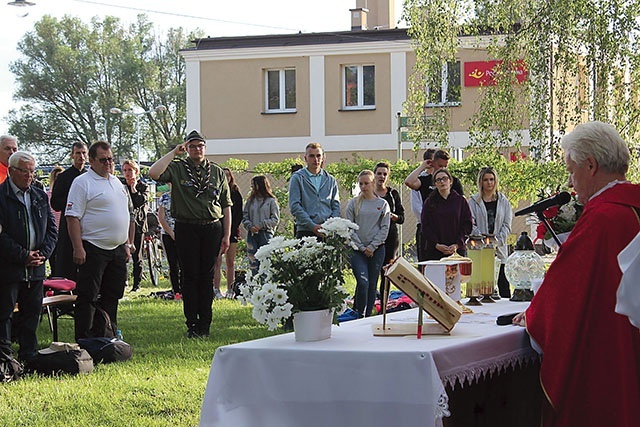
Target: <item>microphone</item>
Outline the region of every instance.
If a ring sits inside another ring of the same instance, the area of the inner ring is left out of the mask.
[[[570,201],[571,197],[568,192],[560,192],[554,196],[539,201],[528,207],[515,212],[514,216],[519,216],[526,215],[532,213],[536,213],[541,212],[551,207],[564,205]]]

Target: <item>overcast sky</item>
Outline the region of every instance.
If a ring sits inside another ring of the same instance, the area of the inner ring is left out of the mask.
[[[346,31],[350,29],[350,9],[355,7],[356,0],[243,0],[239,1],[219,0],[182,0],[178,1],[160,0],[29,0],[37,4],[29,7],[18,7],[7,5],[7,0],[0,0],[0,14],[3,24],[0,33],[0,134],[6,133],[7,125],[4,119],[10,109],[19,107],[13,98],[14,84],[13,76],[9,71],[9,64],[18,58],[17,43],[26,32],[32,31],[33,25],[45,15],[61,17],[66,14],[79,17],[88,23],[93,16],[103,17],[110,15],[117,16],[125,23],[134,22],[138,14],[145,13],[161,32],[171,27],[182,27],[188,29],[201,28],[208,37],[272,34],[287,34],[301,32]],[[401,13],[402,0],[396,0],[396,21]]]

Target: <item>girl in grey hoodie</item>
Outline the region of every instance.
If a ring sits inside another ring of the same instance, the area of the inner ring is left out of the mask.
[[[247,231],[247,254],[249,258],[252,274],[257,274],[259,263],[255,257],[257,250],[262,246],[268,243],[273,236],[280,219],[279,206],[275,197],[272,192],[269,181],[265,175],[258,175],[252,178],[251,185],[251,192],[243,209],[243,214],[242,223]]]

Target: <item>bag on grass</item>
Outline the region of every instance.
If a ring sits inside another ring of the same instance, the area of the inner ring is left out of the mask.
[[[99,307],[96,307],[91,332],[95,337],[101,337],[114,338],[116,331],[108,313],[103,309]]]
[[[82,338],[77,340],[80,347],[88,351],[95,363],[107,363],[130,360],[133,352],[131,345],[117,338],[99,337],[95,337],[91,338]]]
[[[0,382],[8,382],[17,380],[21,378],[23,373],[23,369],[20,363],[16,360],[4,349],[0,347]]]
[[[75,343],[53,342],[49,347],[38,351],[38,354],[27,363],[26,369],[30,372],[40,373],[46,375],[57,375],[62,373],[75,374],[92,372],[94,367],[93,360],[88,352]]]

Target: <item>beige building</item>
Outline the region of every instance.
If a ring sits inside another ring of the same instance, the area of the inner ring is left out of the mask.
[[[325,148],[329,162],[351,157],[354,152],[368,158],[396,160],[400,137],[399,120],[407,95],[409,75],[416,60],[406,29],[393,28],[393,0],[358,0],[356,8],[351,10],[352,31],[303,34],[208,38],[198,39],[194,49],[182,51],[187,67],[187,120],[189,129],[200,129],[207,139],[207,153],[214,161],[223,161],[230,157],[246,159],[250,165],[266,161],[276,161],[301,155],[307,143],[317,140]],[[475,47],[477,39],[462,40],[455,64],[449,64],[443,72],[442,90],[430,97],[436,105],[451,107],[450,146],[461,148],[468,144],[467,122],[477,105],[479,83],[470,78],[490,70],[491,64],[484,49]],[[413,143],[405,141],[402,145],[403,159],[414,158]]]

